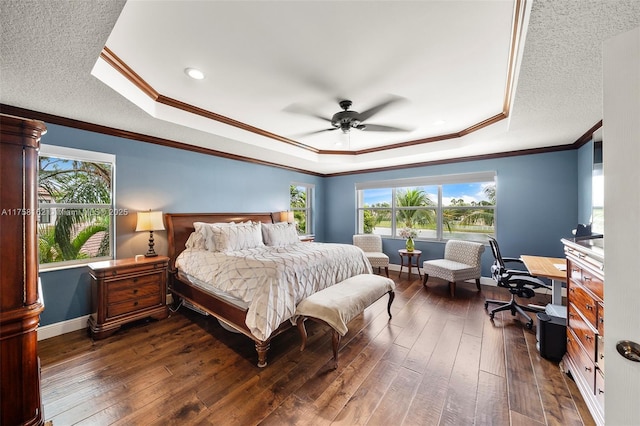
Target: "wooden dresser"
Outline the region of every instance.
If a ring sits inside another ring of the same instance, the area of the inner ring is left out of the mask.
[[[602,238],[576,241],[563,239],[567,263],[568,304],[567,352],[563,360],[566,370],[571,373],[596,423],[604,425],[604,286],[604,242]]]
[[[168,317],[168,308],[166,304],[168,257],[161,256],[138,259],[137,261],[133,258],[91,263],[89,267],[92,280],[92,312],[88,321],[88,327],[94,339],[102,339],[112,334],[125,324],[137,320],[149,317],[160,319]]]
[[[47,131],[44,123],[12,116],[0,114],[0,324],[0,425],[40,425],[44,423],[40,390],[40,370],[38,354],[37,329],[44,306],[38,278],[37,197],[38,167],[38,152],[41,136]]]

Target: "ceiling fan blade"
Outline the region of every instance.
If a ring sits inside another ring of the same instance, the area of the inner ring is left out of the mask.
[[[391,96],[385,100],[377,105],[359,113],[360,121],[364,121],[370,118],[382,110],[395,103],[406,100],[407,99],[397,96]]]
[[[366,124],[364,128],[360,129],[364,131],[388,132],[409,132],[413,131],[413,129],[407,128],[403,128],[391,126],[381,125],[370,124]]]
[[[298,104],[292,104],[283,109],[284,111],[292,113],[300,114],[310,116],[326,121],[331,122],[331,118],[324,117],[312,111],[308,108],[302,105]]]
[[[333,127],[331,128],[323,129],[319,130],[301,133],[294,135],[290,136],[295,139],[296,138],[311,136],[317,134],[336,130],[339,128]]]

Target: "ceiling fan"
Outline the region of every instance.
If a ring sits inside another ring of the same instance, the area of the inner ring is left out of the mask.
[[[385,125],[369,124],[363,123],[385,108],[404,99],[400,97],[392,97],[360,113],[356,111],[351,110],[352,100],[340,100],[339,105],[342,110],[336,113],[330,118],[324,117],[309,111],[297,105],[290,106],[287,110],[293,112],[309,115],[330,122],[332,127],[330,128],[304,133],[297,136],[307,136],[324,132],[341,129],[343,133],[349,133],[351,129],[356,129],[364,131],[391,132],[408,132],[413,130],[411,129]]]

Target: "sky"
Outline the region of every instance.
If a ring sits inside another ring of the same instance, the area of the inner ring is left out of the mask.
[[[449,205],[452,198],[458,199],[462,198],[468,203],[475,201],[488,200],[482,189],[487,185],[487,183],[478,182],[474,183],[450,184],[443,185],[443,205]],[[382,188],[378,189],[370,189],[364,190],[364,203],[368,205],[385,202],[391,203],[391,196],[392,192],[391,188]],[[433,201],[437,201],[438,186],[422,186],[418,187],[426,192]]]

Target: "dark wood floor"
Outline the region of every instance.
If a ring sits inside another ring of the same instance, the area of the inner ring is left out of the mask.
[[[255,425],[320,425],[324,424],[415,425],[590,425],[594,423],[572,380],[560,371],[558,364],[541,358],[535,348],[535,329],[530,332],[516,316],[498,314],[493,324],[484,309],[484,298],[508,299],[506,290],[483,286],[480,294],[473,284],[459,283],[455,300],[449,297],[447,285],[434,279],[426,292],[417,277],[396,279],[398,285],[390,323],[386,311],[386,296],[349,323],[349,333],[343,338],[338,370],[332,370],[331,334],[326,327],[312,322],[308,327],[309,338],[305,352],[301,352],[296,328],[276,339],[269,353],[269,366],[258,369],[253,343],[247,337],[227,332],[212,318],[181,309],[166,320],[134,324],[101,341],[92,341],[83,330],[39,342],[42,371],[42,394],[45,416],[55,426],[80,424],[93,425],[171,425]],[[548,296],[538,296],[537,303],[546,303]]]

